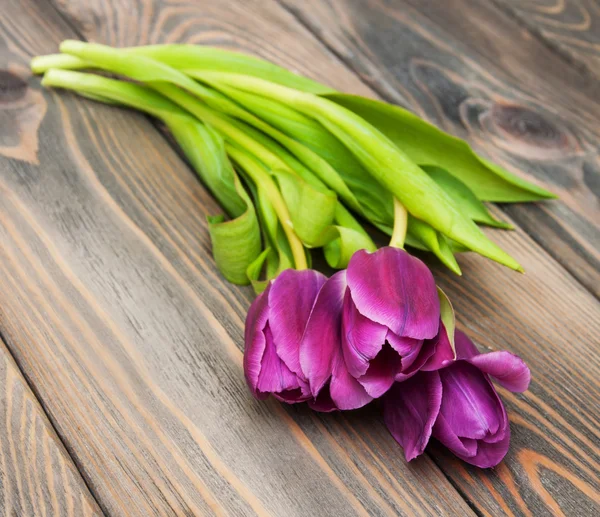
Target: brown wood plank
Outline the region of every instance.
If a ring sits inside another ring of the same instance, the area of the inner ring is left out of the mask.
[[[47,515],[62,516],[100,516],[102,513],[73,462],[54,431],[48,418],[1,339],[0,340],[0,515],[26,517]]]
[[[600,143],[600,86],[576,70],[496,8],[489,0],[456,0],[449,2],[426,0],[381,1],[341,0],[332,2],[283,0],[284,4],[371,86],[387,99],[403,104],[445,130],[469,141],[478,151],[517,173],[545,184],[559,194],[562,201],[510,206],[505,209],[531,236],[594,294],[600,297]]]
[[[503,9],[567,60],[583,69],[588,73],[596,75],[596,80],[600,75],[600,4],[595,0],[493,0]]]
[[[250,288],[236,288],[220,278],[210,255],[205,216],[220,210],[162,136],[144,116],[83,100],[63,92],[41,92],[38,78],[30,78],[25,66],[30,56],[53,51],[61,39],[75,36],[50,5],[27,0],[7,3],[0,16],[3,114],[12,123],[0,125],[0,329],[39,396],[98,500],[110,515],[230,514],[235,515],[472,515],[472,511],[428,456],[407,467],[375,408],[350,416],[318,416],[302,408],[286,408],[275,402],[256,402],[244,383],[241,361],[243,319],[252,296]],[[206,29],[222,27],[221,39],[242,37],[231,29],[245,18],[224,8],[220,15],[205,16]],[[256,34],[277,31],[282,35],[296,23],[281,9],[254,27]],[[87,7],[101,26],[118,7],[104,3]],[[121,25],[104,29],[126,35],[140,28],[135,12]],[[169,10],[143,14],[160,23],[169,23]],[[272,49],[293,54],[293,49],[272,45]],[[185,13],[176,5],[172,9],[185,21]]]

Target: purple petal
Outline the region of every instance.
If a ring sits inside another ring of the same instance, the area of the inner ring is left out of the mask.
[[[484,440],[462,439],[455,435],[453,431],[449,428],[442,416],[440,415],[433,428],[433,436],[449,449],[457,456],[461,459],[480,468],[488,468],[497,466],[507,454],[510,441],[510,429],[507,424],[495,437],[497,441],[490,443]]]
[[[266,342],[264,334],[264,330],[267,323],[269,314],[268,307],[268,296],[271,286],[269,284],[263,293],[254,300],[247,314],[245,325],[245,346],[243,363],[245,376],[248,385],[255,397],[263,399],[269,396],[266,394],[260,394],[257,390],[257,386],[261,369],[261,363],[265,350]]]
[[[369,403],[373,399],[362,386],[347,370],[343,356],[341,352],[336,359],[330,384],[330,391],[331,397],[337,408],[341,410],[346,410],[357,409]]]
[[[395,378],[396,382],[403,382],[416,374],[427,361],[429,357],[433,354],[435,350],[434,345],[429,342],[432,340],[427,340],[422,342],[421,346],[415,349],[414,353],[402,358],[402,366],[400,371]]]
[[[362,376],[357,379],[368,394],[375,399],[380,397],[388,391],[394,382],[396,374],[400,371],[402,364],[400,357],[388,344],[385,344],[378,355],[370,363],[367,372]]]
[[[277,353],[291,371],[302,378],[303,375],[299,358],[299,346],[311,311],[316,298],[326,279],[324,275],[313,270],[306,270],[300,271],[289,269],[284,271],[272,282],[270,292],[268,296],[269,310],[269,324],[272,331]]]
[[[439,370],[444,392],[440,413],[456,435],[464,438],[481,439],[498,431],[503,424],[502,419],[502,405],[493,387],[489,381],[478,369],[463,361],[459,361],[449,367]]]
[[[397,248],[385,247],[373,253],[369,253],[363,250],[356,252],[351,259],[347,271],[347,279],[352,298],[359,312],[368,319],[387,327],[399,336],[406,336],[418,339],[431,339],[437,334],[440,315],[440,305],[434,280],[430,271],[420,260]]]
[[[261,363],[261,368],[256,389],[260,393],[283,393],[290,390],[299,390],[300,388],[296,375],[287,367],[277,354],[269,324],[264,328],[265,344],[265,348]]]
[[[465,360],[478,368],[483,372],[495,378],[500,385],[513,392],[522,392],[527,390],[529,385],[531,376],[530,371],[526,364],[519,356],[507,351],[497,351],[481,354],[467,335],[462,332],[457,330],[455,335],[456,341],[457,358]]]
[[[342,322],[342,347],[347,367],[350,373],[357,378],[365,374],[369,366],[369,362],[376,357],[385,342],[388,329],[384,326],[370,320],[359,313],[354,304],[351,298],[348,289],[344,299]]]
[[[312,396],[309,385],[306,381],[297,376],[296,375],[297,386],[299,387],[288,390],[284,390],[278,393],[273,393],[274,397],[280,401],[290,404],[308,401],[308,400],[312,399]]]
[[[331,376],[333,370],[334,360],[341,352],[341,323],[342,305],[346,288],[346,271],[340,271],[332,276],[323,286],[318,295],[308,321],[300,346],[299,358],[302,371],[310,385],[313,398],[317,395]]]
[[[423,339],[416,339],[404,336],[398,336],[390,330],[388,330],[386,336],[386,340],[394,350],[403,357],[403,361],[408,365],[408,361],[413,362],[407,358],[417,355],[423,342]]]
[[[461,439],[455,432],[442,414],[440,414],[434,424],[432,433],[434,438],[438,440],[460,458],[468,461],[468,459],[476,455],[477,451],[477,440],[471,439]]]
[[[510,439],[510,430],[506,410],[488,377],[466,361],[459,361],[439,371],[443,387],[443,397],[439,415],[433,428],[433,436],[460,458],[474,465],[484,468],[495,466],[503,459],[507,452]]]
[[[442,398],[442,386],[438,372],[422,372],[403,383],[396,383],[384,397],[384,416],[385,422],[392,435],[404,449],[406,460],[410,461],[423,453],[432,433],[432,429],[438,415]]]
[[[468,362],[480,369],[483,372],[490,375],[496,379],[500,385],[513,392],[522,392],[528,389],[530,381],[530,371],[525,362],[518,356],[507,351],[497,351],[479,355],[471,358]]]
[[[452,363],[455,358],[455,352],[449,339],[447,331],[443,323],[440,320],[440,329],[437,336],[430,342],[433,346],[433,352],[421,369],[425,371],[430,371],[437,370]]]
[[[476,347],[469,337],[463,332],[457,329],[456,328],[455,334],[456,360],[465,359],[469,359],[480,354],[479,350]]]
[[[330,412],[338,410],[336,406],[331,397],[329,386],[324,386],[319,393],[316,399],[308,401],[309,407],[314,410],[320,412]]]
[[[497,466],[503,459],[506,455],[508,451],[510,443],[510,429],[508,426],[503,434],[502,432],[501,439],[493,443],[483,442],[478,442],[478,447],[477,452],[473,457],[464,459],[469,463],[481,468],[488,468]]]

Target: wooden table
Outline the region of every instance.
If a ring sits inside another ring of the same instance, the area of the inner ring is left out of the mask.
[[[208,514],[296,516],[336,515],[600,515],[600,201],[600,7],[596,0],[279,0],[2,0],[0,12],[0,505],[5,515],[199,515]],[[216,45],[259,55],[348,92],[383,98],[404,105],[448,131],[468,140],[478,151],[528,179],[556,190],[561,201],[494,208],[496,214],[516,224],[516,232],[493,232],[493,238],[521,261],[527,272],[524,277],[474,255],[459,259],[465,276],[457,278],[431,262],[438,280],[454,302],[459,322],[484,348],[513,350],[528,362],[534,375],[530,391],[519,396],[502,391],[512,422],[512,447],[505,461],[493,471],[471,468],[437,446],[409,465],[386,429],[377,408],[321,416],[306,409],[251,399],[241,369],[243,320],[252,297],[251,289],[232,286],[221,278],[211,258],[205,218],[219,209],[160,129],[143,116],[42,88],[28,70],[30,56],[54,52],[65,38],[78,38],[120,46],[164,42],[187,42]]]

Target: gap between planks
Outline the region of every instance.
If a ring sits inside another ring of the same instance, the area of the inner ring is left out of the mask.
[[[46,419],[49,426],[59,447],[63,450],[67,459],[71,462],[80,478],[83,485],[103,515],[108,516],[106,509],[99,500],[85,477],[81,468],[76,459],[71,453],[58,430],[54,421],[43,402],[35,386],[31,381],[10,348],[8,338],[7,340],[0,328],[0,353],[5,353],[9,362],[13,363],[23,382],[26,387],[30,391],[42,414]],[[0,386],[0,390],[2,390],[3,386]]]

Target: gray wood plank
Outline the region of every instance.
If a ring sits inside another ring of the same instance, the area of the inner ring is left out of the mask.
[[[20,517],[33,517],[46,515],[78,517],[103,515],[72,460],[62,445],[45,413],[4,344],[0,338],[0,515]]]
[[[600,76],[600,4],[595,0],[562,0],[558,1],[538,0],[491,0],[497,5],[562,57],[566,61],[595,77],[591,80],[598,80]]]

